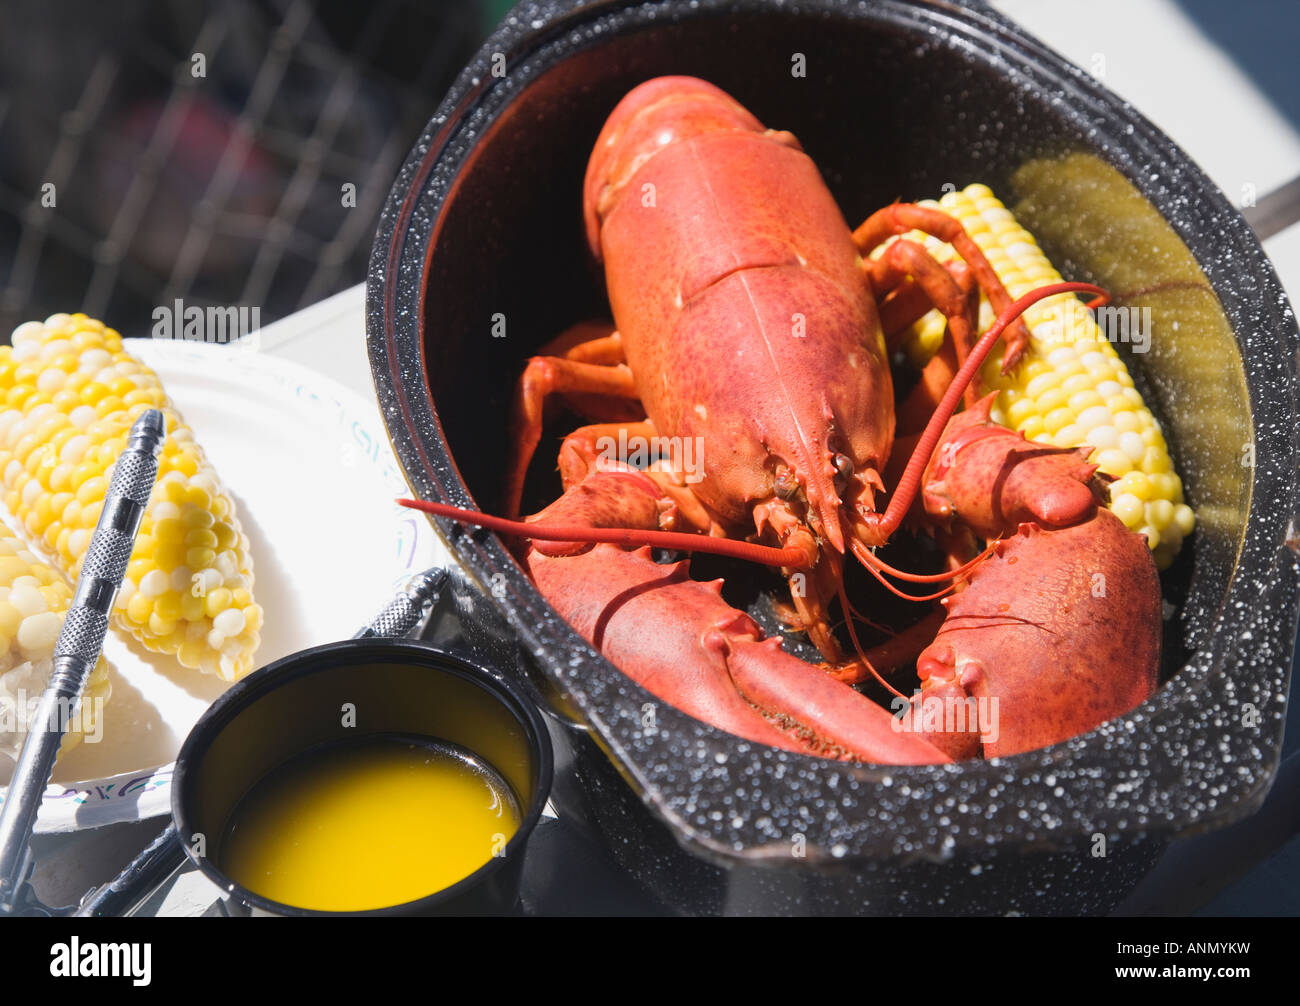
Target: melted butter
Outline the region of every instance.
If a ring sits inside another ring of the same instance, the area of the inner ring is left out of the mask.
[[[379,908],[419,899],[460,881],[500,853],[519,825],[520,814],[513,792],[497,773],[461,749],[437,742],[380,736],[312,752],[276,768],[254,786],[233,811],[220,850],[220,867],[227,875],[256,894],[291,906],[328,911],[358,911]]]

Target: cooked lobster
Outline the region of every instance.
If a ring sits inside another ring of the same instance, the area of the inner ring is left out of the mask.
[[[1103,507],[1106,489],[1084,451],[1042,447],[993,423],[971,380],[999,337],[1004,339],[1003,368],[1015,367],[1028,337],[1018,314],[1037,299],[1066,291],[1103,293],[1087,284],[1054,284],[1013,302],[988,261],[955,219],[910,203],[888,206],[851,232],[813,162],[790,133],[769,130],[726,93],[699,79],[665,76],[635,87],[615,108],[596,141],[584,182],[584,214],[590,250],[605,269],[613,326],[578,325],[529,361],[518,386],[504,519],[426,502],[405,501],[428,511],[528,539],[526,566],[550,604],[619,668],[659,698],[711,724],[751,740],[830,756],[891,763],[922,763],[1027,750],[1084,732],[1142,702],[1157,686],[1161,601],[1156,570],[1145,543]],[[778,566],[791,583],[791,623],[805,632],[826,659],[821,667],[796,658],[722,597],[721,583],[691,580],[686,562],[656,563],[653,547],[722,554]],[[846,552],[880,579],[947,585],[946,617],[925,619],[894,644],[868,652],[859,644],[843,577]],[[938,307],[949,320],[951,381],[921,383],[901,411],[910,448],[895,459],[895,399],[881,315],[893,326],[918,304]],[[558,460],[565,494],[525,522],[516,522],[526,472],[541,437],[546,404],[557,396],[593,421],[565,437]],[[920,575],[895,570],[875,554],[906,521],[934,532],[950,557],[944,573]],[[890,713],[850,685],[914,658],[922,688]],[[952,244],[964,262],[946,268],[904,235],[917,228]],[[997,720],[922,715],[936,700],[951,708],[992,700]],[[999,320],[979,336],[973,295],[982,290]],[[830,610],[838,599],[852,645],[839,643]],[[663,447],[637,459],[624,454],[629,443]]]

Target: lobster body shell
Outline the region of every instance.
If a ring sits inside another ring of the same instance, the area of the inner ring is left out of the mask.
[[[863,276],[850,230],[814,164],[789,134],[770,132],[724,92],[692,78],[661,78],[633,90],[616,108],[597,142],[586,184],[587,228],[593,252],[604,263],[611,308],[633,373],[649,376],[638,383],[647,415],[661,436],[704,439],[709,449],[696,494],[724,526],[743,530],[756,500],[772,498],[774,465],[784,463],[799,473],[811,510],[834,539],[839,530],[832,458],[842,451],[859,470],[882,468],[893,442],[893,389],[878,313]]]

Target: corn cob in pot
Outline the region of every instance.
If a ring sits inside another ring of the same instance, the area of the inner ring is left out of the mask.
[[[1125,364],[1093,318],[1071,294],[1046,299],[1024,312],[1033,339],[1023,361],[1009,374],[1001,374],[1001,355],[992,354],[979,375],[984,389],[1001,391],[992,413],[994,420],[1023,433],[1026,438],[1065,447],[1092,445],[1092,461],[1115,480],[1110,487],[1110,507],[1130,529],[1146,535],[1158,567],[1169,565],[1196,524],[1193,511],[1184,501],[1181,481],[1174,469],[1162,431],[1135,386]],[[959,220],[983,251],[1013,298],[1062,279],[1032,237],[984,184],[974,184],[922,205],[936,206]],[[914,363],[921,365],[936,351],[944,335],[945,321],[936,311],[915,323],[907,349]],[[941,262],[957,257],[949,245],[917,232],[908,236],[924,244]],[[981,331],[993,321],[992,311],[986,300],[981,305]]]

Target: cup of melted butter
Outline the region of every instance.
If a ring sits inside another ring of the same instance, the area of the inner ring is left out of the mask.
[[[221,842],[221,869],[240,885],[268,899],[319,911],[366,911],[417,900],[452,886],[500,855],[522,820],[518,798],[497,771],[469,750],[429,738],[373,735],[300,755],[269,773],[236,806]]]
[[[498,671],[421,643],[363,638],[298,653],[252,674],[224,694],[195,726],[179,755],[173,785],[173,814],[188,857],[223,890],[235,914],[466,914],[510,912],[517,904],[524,847],[549,793],[553,759],[545,722],[526,692]]]

